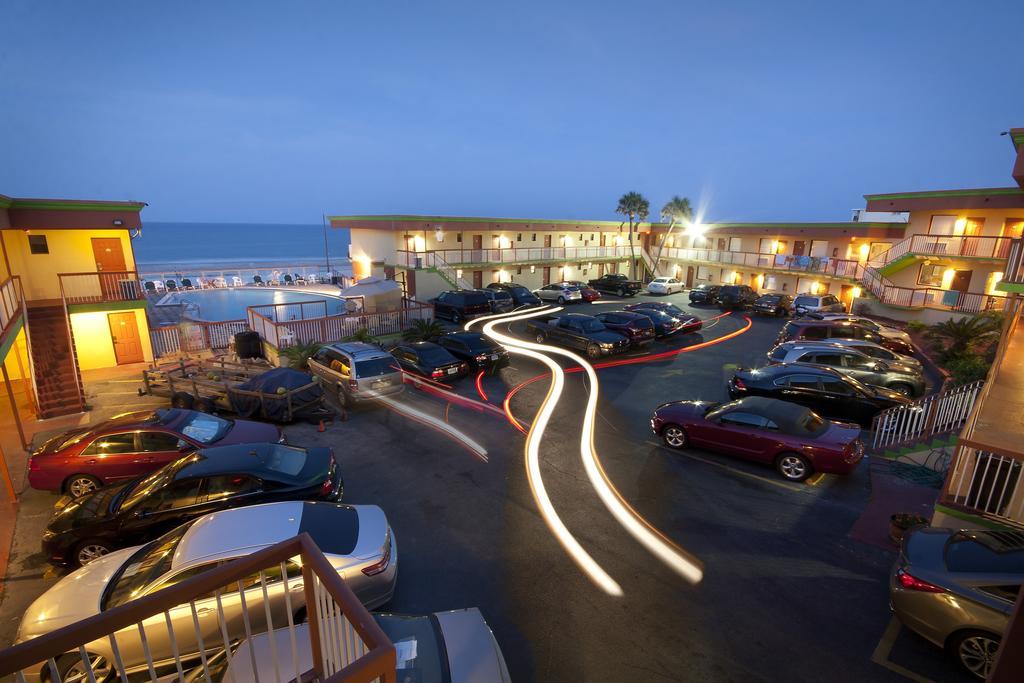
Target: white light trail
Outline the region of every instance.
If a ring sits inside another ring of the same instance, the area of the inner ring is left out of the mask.
[[[386,396],[382,396],[375,399],[397,411],[414,420],[428,425],[445,433],[468,448],[484,461],[488,461],[487,450],[480,444],[461,431],[449,424],[409,405],[398,402]]]

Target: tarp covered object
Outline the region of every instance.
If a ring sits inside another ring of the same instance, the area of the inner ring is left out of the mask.
[[[279,422],[287,422],[296,417],[295,412],[301,413],[318,407],[323,397],[323,391],[317,383],[301,391],[293,391],[314,382],[310,375],[294,369],[281,367],[270,370],[228,390],[228,398],[233,411],[242,418],[257,417]],[[241,392],[259,392],[258,396]],[[277,393],[280,388],[286,389],[284,393]]]

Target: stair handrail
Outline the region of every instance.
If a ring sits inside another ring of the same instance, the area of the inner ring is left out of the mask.
[[[917,441],[923,441],[941,433],[954,432],[960,430],[968,420],[977,401],[978,396],[985,384],[983,379],[923,397],[910,404],[897,406],[882,411],[875,416],[872,423],[873,438],[872,447],[876,450]]]
[[[456,270],[437,252],[430,252],[433,261],[433,265],[447,280],[460,289],[473,289],[473,285],[463,278],[459,277]]]
[[[62,278],[58,277],[61,295],[62,307],[67,335],[68,341],[68,350],[72,373],[78,397],[79,407],[82,412],[85,408],[85,404],[83,388],[79,376],[79,371],[77,357],[75,350],[73,335],[70,318],[68,303]]]

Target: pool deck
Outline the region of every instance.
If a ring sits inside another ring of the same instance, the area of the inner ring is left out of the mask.
[[[311,301],[323,296],[338,297],[341,290],[337,285],[327,284],[315,284],[317,285],[267,286],[244,285],[237,287],[199,289],[182,291],[192,293],[196,292],[233,290],[260,291],[276,290],[309,294]],[[168,296],[167,292],[147,293],[147,310],[151,324],[158,327],[180,323],[184,318],[184,307],[180,304],[170,304],[160,303]]]

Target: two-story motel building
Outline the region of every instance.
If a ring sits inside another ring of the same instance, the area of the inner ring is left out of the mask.
[[[933,322],[955,315],[1003,308],[1005,294],[999,289],[1011,243],[1024,229],[1024,128],[1010,131],[1018,158],[1013,175],[1018,187],[866,195],[866,208],[847,223],[712,223],[700,225],[641,224],[631,248],[627,230],[620,221],[478,218],[443,216],[330,216],[332,227],[350,229],[352,267],[357,278],[373,273],[403,281],[407,295],[422,301],[451,288],[479,288],[493,282],[516,282],[533,289],[555,281],[596,279],[606,272],[629,272],[629,262],[635,258],[642,273],[678,277],[685,285],[743,283],[761,292],[835,294],[850,307],[863,305],[876,315]]]

